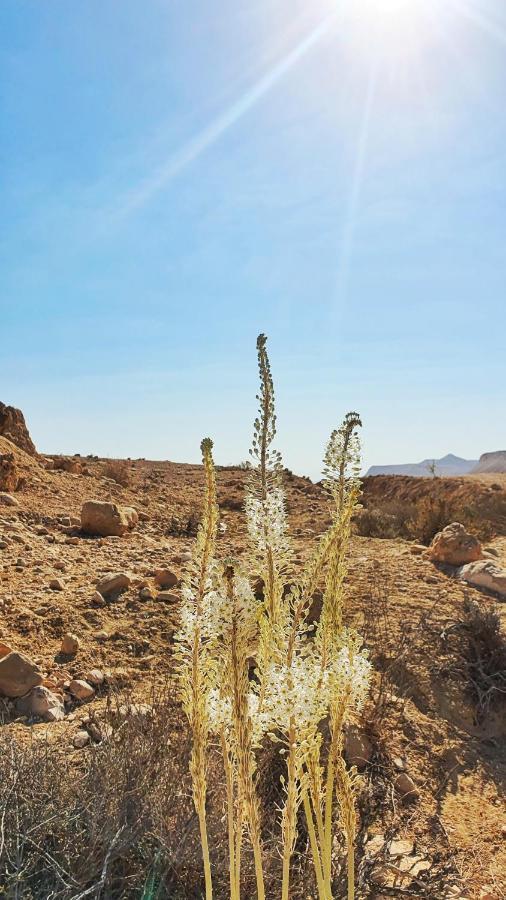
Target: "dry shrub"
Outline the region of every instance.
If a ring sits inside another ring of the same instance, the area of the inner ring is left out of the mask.
[[[461,617],[455,622],[449,624],[443,635],[443,640],[452,650],[452,659],[447,670],[448,675],[464,680],[477,708],[477,721],[481,722],[490,711],[504,705],[506,701],[506,637],[501,629],[501,623],[496,606],[482,605],[466,598],[463,605]]]
[[[131,480],[131,464],[126,460],[116,460],[110,459],[104,465],[103,472],[103,476],[112,480],[124,487],[130,486]]]
[[[498,534],[506,534],[506,497],[502,491],[483,496],[478,500],[468,503],[457,497],[453,498],[435,495],[424,495],[415,502],[401,499],[380,501],[376,499],[358,511],[354,519],[356,531],[362,536],[389,539],[402,538],[429,545],[435,535],[450,523],[456,521],[462,524],[482,541],[489,540]]]
[[[195,537],[197,533],[200,520],[200,511],[196,509],[192,509],[189,513],[171,517],[165,531],[166,536],[185,537]]]
[[[180,713],[167,697],[156,697],[152,713],[140,718],[132,714],[120,721],[112,708],[108,717],[115,725],[112,737],[79,753],[68,753],[41,739],[20,740],[8,735],[0,736],[0,895],[33,900],[75,900],[86,897],[119,898],[196,897],[200,879],[198,845],[194,845],[194,815],[187,793],[187,739],[180,723]]]

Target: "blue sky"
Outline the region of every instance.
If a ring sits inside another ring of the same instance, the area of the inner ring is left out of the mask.
[[[505,447],[506,129],[506,8],[502,0],[223,0],[81,0],[2,0],[0,7],[0,187],[2,199],[0,258],[0,399],[22,408],[40,450],[196,460],[201,435],[213,436],[219,463],[246,459],[255,409],[257,332],[267,332],[277,391],[280,446],[289,467],[316,477],[327,434],[350,408],[363,415],[364,465],[416,460],[452,452],[469,457]]]

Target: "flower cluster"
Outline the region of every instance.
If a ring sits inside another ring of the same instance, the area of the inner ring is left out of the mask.
[[[248,532],[252,544],[257,547],[259,553],[264,554],[269,548],[274,553],[284,553],[287,548],[287,541],[286,536],[288,528],[284,493],[281,487],[273,487],[263,501],[250,493],[245,499],[245,508]]]
[[[358,650],[352,643],[344,646],[338,653],[332,668],[333,691],[346,694],[348,707],[358,710],[364,705],[368,692],[372,667],[366,649]]]
[[[294,657],[290,665],[284,664],[271,664],[265,672],[265,695],[262,709],[267,721],[271,721],[271,727],[279,728],[286,735],[293,719],[296,729],[300,732],[317,725],[326,714],[329,702],[330,681],[329,672],[322,672],[320,660],[315,654],[309,653],[304,655],[299,654]]]

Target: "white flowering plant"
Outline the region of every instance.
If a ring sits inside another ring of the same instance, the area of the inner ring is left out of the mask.
[[[250,466],[247,471],[245,504],[248,546],[244,561],[217,560],[215,556],[218,516],[211,440],[201,442],[206,484],[204,508],[192,558],[185,572],[176,648],[181,699],[192,732],[193,744],[190,768],[202,847],[206,900],[213,897],[212,871],[206,824],[207,773],[210,741],[217,738],[222,752],[226,785],[230,899],[241,900],[241,852],[247,839],[254,854],[257,900],[265,900],[262,835],[262,812],[257,789],[257,756],[266,741],[274,741],[287,762],[282,781],[284,796],[281,812],[282,857],[281,900],[289,899],[291,863],[302,806],[306,822],[319,900],[333,900],[332,838],[338,822],[347,845],[348,900],[354,899],[355,792],[357,781],[356,771],[347,767],[343,758],[343,729],[351,714],[360,709],[367,697],[371,666],[359,635],[343,624],[344,587],[352,516],[360,498],[360,450],[358,430],[362,422],[356,413],[348,413],[339,429],[333,430],[324,455],[324,486],[328,494],[332,523],[319,540],[300,578],[293,579],[293,557],[283,484],[283,466],[280,454],[273,446],[276,430],[273,383],[264,334],[257,341],[260,381],[259,414],[255,422]],[[323,607],[316,627],[308,623],[308,612],[317,587],[323,586]],[[262,585],[261,595],[252,588],[253,579]],[[328,739],[323,740],[323,723],[328,722]]]

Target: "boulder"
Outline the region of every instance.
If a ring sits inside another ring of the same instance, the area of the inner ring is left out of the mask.
[[[481,558],[482,552],[481,544],[475,536],[468,533],[461,523],[452,523],[436,534],[429,548],[426,553],[426,557],[434,562],[444,563],[455,566],[459,566],[476,561]]]
[[[63,702],[61,698],[50,690],[42,685],[38,685],[31,690],[29,694],[19,700],[17,704],[18,711],[26,715],[39,717],[48,722],[61,721],[65,715]]]
[[[60,650],[62,654],[67,655],[72,655],[76,654],[79,647],[79,640],[74,634],[68,633],[63,636]]]
[[[155,581],[158,586],[163,589],[173,587],[178,584],[178,578],[176,574],[170,570],[162,568],[155,569]]]
[[[355,766],[359,769],[363,769],[369,763],[372,753],[372,746],[370,741],[363,731],[355,727],[349,726],[345,736],[345,746],[344,744],[345,755],[349,764]]]
[[[418,790],[414,782],[408,774],[402,771],[395,779],[394,784],[395,789],[398,793],[403,801],[409,801],[418,799],[419,794]]]
[[[0,505],[15,507],[17,507],[20,505],[18,500],[8,493],[0,493]]]
[[[30,456],[37,456],[36,449],[30,437],[23,414],[20,410],[0,402],[0,435],[6,438]]]
[[[0,491],[10,493],[16,490],[19,484],[20,478],[15,461],[15,457],[13,453],[7,453],[3,454],[0,454]]]
[[[498,594],[501,598],[506,599],[506,569],[500,566],[492,560],[485,560],[464,565],[460,570],[459,577],[466,582],[478,588],[481,588]]]
[[[105,675],[101,670],[97,669],[92,669],[86,674],[85,679],[87,682],[95,688],[102,686],[105,680]]]
[[[138,517],[134,507],[123,507],[111,502],[91,500],[83,504],[81,512],[81,530],[88,534],[104,536],[123,536],[137,524]]]
[[[53,469],[67,472],[73,474],[80,474],[82,471],[82,463],[78,458],[72,457],[57,457],[53,459]]]
[[[99,593],[103,597],[105,597],[120,593],[122,591],[127,589],[130,585],[130,577],[124,573],[111,573],[102,578],[96,585],[96,593]]]
[[[8,697],[13,698],[21,697],[42,682],[42,676],[36,665],[24,655],[16,651],[12,651],[0,659],[0,693]]]
[[[75,679],[70,682],[68,690],[73,697],[80,700],[85,700],[91,698],[94,694],[94,689],[92,686],[82,679]]]

